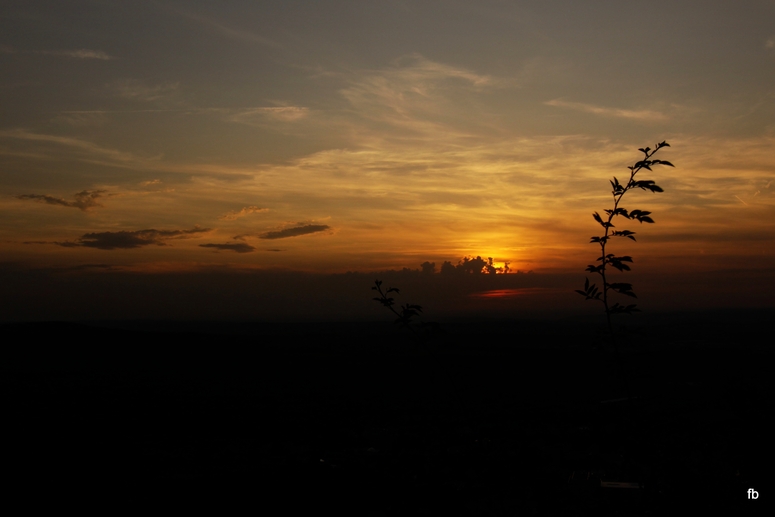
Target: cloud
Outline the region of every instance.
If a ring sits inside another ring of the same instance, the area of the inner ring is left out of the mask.
[[[445,140],[468,139],[477,134],[482,124],[480,95],[506,83],[502,80],[465,69],[429,60],[416,53],[399,58],[389,67],[355,74],[349,84],[339,92],[351,108],[350,112],[361,119],[356,130],[362,141],[365,133],[378,141],[393,139],[416,142],[420,139],[435,142],[442,136]]]
[[[228,243],[222,244],[208,243],[206,244],[199,244],[200,247],[210,248],[214,248],[220,250],[229,250],[234,251],[238,253],[249,253],[255,251],[256,248],[246,243]]]
[[[272,231],[261,234],[258,238],[265,239],[278,239],[294,237],[315,233],[322,232],[331,228],[327,225],[304,225],[302,226],[298,226],[277,231]]]
[[[181,10],[175,10],[178,14],[188,19],[208,28],[214,32],[224,37],[234,40],[251,43],[257,43],[273,47],[280,47],[280,45],[276,42],[249,31],[233,28],[211,18],[197,14]]]
[[[134,231],[102,232],[87,233],[76,241],[57,242],[56,244],[65,247],[88,247],[106,250],[121,249],[129,249],[152,245],[166,245],[167,240],[178,238],[186,238],[211,231],[211,229],[196,227],[190,230],[162,230],[150,229]]]
[[[75,138],[35,133],[24,130],[6,130],[0,132],[0,138],[15,139],[37,144],[51,144],[63,146],[86,156],[81,159],[88,162],[120,167],[141,165],[143,160],[132,154],[100,146],[91,142]],[[38,152],[30,157],[49,158],[50,156],[42,152]],[[61,159],[61,151],[57,153],[57,158]]]
[[[266,212],[270,210],[267,208],[262,208],[255,206],[249,206],[245,207],[238,211],[232,211],[218,218],[221,220],[225,220],[232,221],[252,213]]]
[[[161,83],[156,85],[150,86],[141,81],[133,79],[127,79],[114,84],[114,86],[119,96],[128,99],[150,102],[168,97],[175,93],[179,88],[179,83]]]
[[[632,119],[657,121],[658,120],[666,120],[668,117],[662,113],[649,110],[629,110],[603,107],[582,103],[565,101],[561,99],[555,99],[543,103],[550,106],[567,108],[597,115]]]
[[[116,58],[100,50],[81,49],[75,50],[52,50],[30,51],[18,51],[6,45],[0,45],[0,53],[11,54],[15,54],[19,53],[24,54],[36,54],[58,56],[80,59],[112,60]]]
[[[37,51],[36,53],[47,55],[60,56],[81,59],[113,60],[116,57],[111,56],[104,52],[99,50],[80,49],[78,50],[64,50],[42,51]]]
[[[91,208],[104,206],[96,201],[108,191],[104,190],[84,190],[74,195],[75,200],[71,201],[47,195],[33,194],[16,195],[16,199],[29,200],[33,200],[47,204],[78,208],[83,211],[87,211]]]
[[[301,120],[305,118],[309,115],[309,110],[307,107],[293,106],[283,106],[279,107],[267,107],[247,108],[229,116],[227,120],[234,122],[250,125],[261,124],[268,121],[293,122]]]
[[[378,111],[383,118],[389,113],[393,116],[398,115],[407,116],[413,111],[427,108],[429,102],[442,100],[441,92],[450,90],[444,87],[443,83],[452,79],[474,87],[489,86],[495,82],[490,76],[480,75],[470,71],[431,61],[418,54],[411,54],[396,61],[394,66],[359,76],[346,88],[339,91],[356,109],[370,111],[376,108],[382,108]]]
[[[768,49],[772,50],[775,49],[775,37],[771,37],[773,38],[769,38],[765,43],[765,48]]]

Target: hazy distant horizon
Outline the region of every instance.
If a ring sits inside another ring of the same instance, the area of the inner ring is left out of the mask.
[[[373,299],[377,294],[370,289],[379,278],[385,287],[398,287],[401,293],[394,295],[398,304],[411,303],[424,306],[424,321],[459,319],[562,318],[587,315],[592,318],[602,318],[602,303],[585,300],[573,290],[583,288],[585,272],[566,273],[452,274],[424,274],[416,269],[327,274],[280,270],[259,270],[245,271],[214,268],[198,271],[148,273],[94,266],[75,269],[31,269],[5,264],[0,270],[0,279],[4,287],[0,305],[0,321],[170,320],[177,321],[340,321],[391,320],[392,316]],[[743,270],[731,270],[689,275],[649,271],[627,273],[638,295],[637,304],[645,314],[673,311],[774,308],[770,287],[775,279],[775,268],[766,271],[768,276]],[[625,317],[625,321],[637,321],[638,315]]]

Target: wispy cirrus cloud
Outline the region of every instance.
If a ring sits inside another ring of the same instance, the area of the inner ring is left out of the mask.
[[[56,56],[78,59],[112,60],[116,58],[103,51],[90,49],[64,50],[22,50],[20,51],[6,45],[2,45],[0,48],[0,53],[11,54],[34,54]]]
[[[279,43],[259,35],[254,32],[230,26],[214,18],[184,10],[175,10],[175,12],[185,18],[198,24],[223,37],[238,41],[250,43],[257,43],[268,46],[275,47],[280,47]]]
[[[249,206],[245,207],[238,211],[231,211],[224,215],[219,217],[220,221],[221,220],[233,221],[250,214],[257,213],[266,212],[270,210],[267,208],[263,208],[256,206]]]
[[[108,192],[105,190],[85,190],[75,194],[73,202],[65,199],[48,195],[34,194],[26,194],[14,196],[18,199],[25,200],[31,200],[47,204],[54,205],[77,208],[83,211],[87,211],[92,208],[104,206],[96,200]]]
[[[479,88],[492,85],[495,81],[491,76],[477,74],[468,70],[428,60],[419,54],[411,54],[395,61],[392,66],[358,75],[349,85],[340,91],[341,95],[355,108],[369,111],[381,107],[392,113],[407,116],[433,99],[440,100],[443,82],[451,80],[457,80],[470,87]]]
[[[227,120],[248,125],[262,125],[269,121],[294,122],[307,118],[310,112],[309,108],[300,106],[281,106],[279,107],[267,107],[247,108],[228,115]]]
[[[566,108],[602,116],[655,121],[662,121],[668,118],[664,113],[651,110],[632,110],[604,107],[591,104],[567,101],[560,99],[554,99],[544,103],[545,105],[557,107]]]
[[[390,66],[374,70],[362,71],[353,74],[349,82],[339,93],[349,106],[348,112],[355,117],[348,122],[359,140],[370,140],[382,142],[389,140],[410,140],[416,144],[419,139],[429,142],[438,142],[440,137],[448,144],[463,139],[469,140],[481,129],[483,121],[478,103],[483,95],[508,82],[488,75],[480,74],[467,69],[432,61],[416,53],[399,58]]]
[[[120,97],[127,99],[150,102],[168,98],[175,94],[179,89],[180,84],[176,82],[175,83],[167,82],[154,85],[149,85],[143,81],[132,79],[125,79],[114,84],[113,87]]]
[[[42,144],[52,144],[66,147],[91,157],[93,158],[97,157],[115,162],[127,163],[130,162],[137,162],[138,158],[132,154],[114,149],[106,148],[92,142],[75,138],[55,135],[36,133],[21,129],[19,130],[12,130],[0,131],[0,139],[13,139]]]
[[[124,249],[132,249],[151,245],[164,246],[168,240],[193,237],[211,231],[210,228],[195,228],[188,230],[164,230],[148,229],[135,231],[99,232],[87,233],[75,241],[56,242],[55,244],[65,247],[85,247],[105,250]]]
[[[37,51],[36,53],[47,55],[59,56],[80,59],[112,60],[116,58],[100,50],[81,49],[77,50],[57,50]]]
[[[258,238],[271,240],[295,237],[316,233],[323,232],[330,229],[330,226],[326,225],[313,225],[305,225],[297,226],[275,231],[271,231],[260,234]]]

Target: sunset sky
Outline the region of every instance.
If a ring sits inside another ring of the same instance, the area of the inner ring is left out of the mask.
[[[598,250],[588,240],[600,230],[590,215],[610,206],[609,178],[625,177],[640,147],[669,142],[656,156],[676,164],[641,173],[664,188],[665,193],[629,192],[621,205],[652,211],[656,225],[627,224],[639,240],[616,242],[614,252],[632,255],[639,278],[683,278],[682,290],[708,289],[708,277],[726,281],[724,293],[739,292],[733,304],[775,305],[767,287],[772,286],[775,233],[775,1],[634,1],[284,1],[8,0],[0,3],[0,261],[18,283],[6,290],[3,319],[30,318],[28,311],[8,316],[7,308],[37,299],[23,281],[58,271],[78,271],[96,283],[101,275],[131,272],[138,276],[224,271],[234,275],[276,271],[328,274],[410,268],[477,255],[552,279],[551,288],[568,292],[572,303]],[[89,315],[41,310],[40,318]],[[751,286],[761,289],[753,301],[738,291]]]

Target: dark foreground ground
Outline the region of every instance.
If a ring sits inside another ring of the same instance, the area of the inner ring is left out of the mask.
[[[175,510],[188,507],[247,505],[248,512],[294,513],[298,510],[363,515],[725,515],[767,514],[765,507],[775,496],[771,444],[774,433],[771,313],[674,315],[637,322],[623,332],[619,366],[611,353],[598,347],[602,335],[584,322],[449,322],[435,338],[420,344],[389,324],[244,324],[187,326],[155,324],[11,324],[3,326],[2,381],[4,500],[21,500],[31,510],[40,505],[79,509],[123,507],[139,503]],[[748,500],[747,489],[756,489],[760,499]],[[629,483],[632,488],[610,487],[612,482]]]

